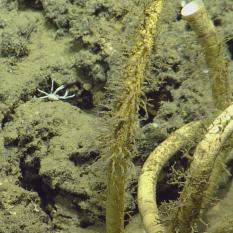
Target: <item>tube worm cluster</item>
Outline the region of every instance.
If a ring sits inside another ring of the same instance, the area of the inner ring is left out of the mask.
[[[172,233],[188,233],[193,232],[193,228],[198,219],[202,208],[206,206],[217,187],[218,177],[221,175],[222,167],[229,149],[223,147],[224,143],[228,143],[232,148],[232,140],[230,137],[233,131],[233,125],[232,121],[233,115],[233,105],[229,106],[230,102],[230,92],[228,82],[228,77],[227,62],[224,56],[222,44],[217,35],[213,25],[209,19],[202,0],[195,0],[183,6],[182,13],[183,19],[187,20],[197,35],[200,42],[203,48],[210,76],[212,87],[213,100],[217,109],[223,111],[209,126],[207,132],[204,130],[210,122],[206,120],[201,122],[192,122],[180,128],[154,150],[148,158],[144,165],[139,179],[138,192],[138,204],[145,228],[147,233],[163,233],[167,232]],[[156,204],[155,188],[158,176],[163,166],[178,150],[189,147],[191,142],[195,142],[200,137],[204,137],[197,146],[193,156],[193,160],[190,166],[183,190],[178,201],[182,204],[176,208],[174,215],[169,226],[164,226],[160,218]]]

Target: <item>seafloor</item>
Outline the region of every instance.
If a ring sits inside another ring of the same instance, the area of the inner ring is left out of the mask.
[[[119,79],[122,62],[128,56],[123,52],[131,46],[137,25],[142,21],[145,7],[150,0],[0,0],[0,119],[1,123],[0,144],[0,233],[91,233],[104,231],[106,172],[106,164],[103,160],[97,161],[101,157],[100,146],[100,132],[104,124],[104,114],[107,95],[105,87],[110,80]],[[143,232],[136,203],[137,178],[143,163],[150,152],[174,130],[191,121],[212,116],[214,111],[208,74],[201,48],[194,33],[180,15],[181,0],[166,1],[165,10],[160,25],[159,34],[155,39],[155,48],[150,57],[144,87],[148,115],[142,107],[139,112],[141,130],[137,136],[137,153],[132,156],[133,165],[129,172],[126,200],[126,231],[136,233]],[[231,87],[233,82],[233,0],[205,0],[206,7],[226,48],[226,54],[229,60],[229,70]],[[208,224],[208,232],[221,232],[220,224],[224,221],[233,219],[233,190],[231,175],[233,169],[232,160],[229,159],[221,184],[220,201],[207,215],[205,220]],[[158,202],[177,199],[179,189],[168,182],[171,172],[170,167],[183,168],[185,162],[179,159],[167,166],[161,176],[158,191]],[[66,100],[52,101],[38,97],[44,96],[36,88],[49,92],[54,79],[54,89],[64,84],[65,88],[58,93],[62,96],[67,89],[70,95],[75,94],[75,97]],[[225,232],[233,232],[230,228]]]

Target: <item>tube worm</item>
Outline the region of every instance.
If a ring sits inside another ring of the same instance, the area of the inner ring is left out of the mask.
[[[182,17],[189,23],[191,27],[197,35],[199,41],[203,48],[207,65],[209,70],[209,76],[211,80],[213,100],[217,109],[222,110],[229,106],[230,102],[230,92],[228,78],[228,63],[224,55],[223,45],[217,34],[214,26],[212,22],[209,18],[206,10],[202,0],[195,0],[183,6],[181,13]]]
[[[150,57],[149,56],[154,44],[154,37],[158,31],[158,23],[161,13],[164,0],[153,0],[145,9],[143,22],[135,33],[135,38],[138,39],[128,55],[129,57],[124,69],[121,81],[121,90],[116,95],[116,104],[112,110],[113,121],[112,129],[113,135],[110,142],[105,142],[109,145],[110,159],[110,163],[108,172],[107,185],[106,217],[106,229],[107,233],[122,233],[124,229],[124,200],[125,184],[127,173],[127,168],[129,165],[130,153],[132,150],[133,139],[135,136],[135,126],[137,123],[137,115],[139,107],[140,97],[142,93],[142,85],[145,79],[145,75],[146,67]]]

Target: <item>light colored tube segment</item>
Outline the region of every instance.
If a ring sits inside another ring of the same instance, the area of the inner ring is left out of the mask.
[[[224,51],[223,44],[219,38],[217,34],[214,26],[212,22],[209,18],[206,10],[202,0],[196,0],[189,3],[184,6],[181,12],[182,16],[190,25],[198,37],[198,39],[203,48],[207,65],[209,70],[209,76],[211,80],[213,100],[217,109],[223,110],[229,106],[230,102],[230,92],[228,80],[228,63],[224,55]]]
[[[189,148],[195,144],[198,139],[199,141],[204,132],[204,123],[199,121],[190,123],[177,130],[173,133],[151,153],[144,164],[139,178],[138,189],[138,203],[139,211],[141,215],[143,221],[144,227],[147,233],[164,233],[166,232],[160,220],[157,206],[156,201],[156,188],[158,177],[160,173],[162,168],[172,156],[180,150]]]
[[[209,126],[208,131],[205,135],[204,139],[200,142],[196,148],[186,181],[182,192],[180,196],[180,202],[183,203],[178,209],[175,219],[174,218],[172,222],[173,224],[171,232],[175,232],[190,233],[193,227],[197,221],[200,213],[203,201],[207,202],[206,198],[210,195],[205,193],[208,189],[210,177],[214,169],[218,169],[215,165],[216,161],[221,154],[220,152],[227,140],[232,135],[233,131],[233,105],[231,105],[215,119],[213,123]],[[218,180],[214,181],[211,182],[218,182]]]

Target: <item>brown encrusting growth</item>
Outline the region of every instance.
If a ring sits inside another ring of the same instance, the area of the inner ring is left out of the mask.
[[[122,77],[121,92],[116,94],[115,99],[116,104],[112,110],[113,122],[117,122],[112,130],[113,133],[111,143],[106,145],[109,147],[110,163],[108,172],[107,191],[106,214],[106,229],[107,233],[122,233],[124,228],[124,205],[125,185],[125,181],[127,177],[127,167],[130,162],[130,153],[132,153],[132,149],[134,142],[135,132],[138,122],[137,114],[139,109],[140,97],[142,93],[142,85],[145,78],[145,70],[149,60],[151,51],[154,44],[154,37],[158,29],[158,23],[162,9],[163,4],[163,0],[156,0],[147,5],[145,8],[142,22],[135,34],[137,39],[134,43],[133,47],[128,55],[129,57],[124,69]]]

